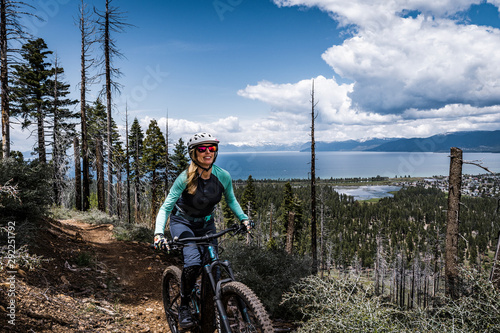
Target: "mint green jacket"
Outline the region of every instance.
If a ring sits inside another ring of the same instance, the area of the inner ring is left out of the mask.
[[[234,194],[231,175],[227,171],[213,164],[212,169],[212,174],[210,179],[211,185],[206,187],[212,193],[209,193],[210,198],[215,198],[215,202],[207,202],[208,207],[204,210],[211,212],[220,199],[224,195],[227,204],[240,221],[247,219],[249,218],[243,211]],[[161,207],[156,218],[155,230],[155,234],[164,232],[167,220],[176,204],[183,208],[183,210],[187,212],[191,211],[189,205],[198,198],[193,198],[193,195],[189,194],[186,189],[187,185],[187,169],[179,175],[172,186],[168,195]],[[201,195],[203,189],[202,180],[199,180],[197,194]],[[193,207],[193,212],[198,209]]]

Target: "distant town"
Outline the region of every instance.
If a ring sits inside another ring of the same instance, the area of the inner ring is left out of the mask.
[[[500,180],[498,176],[494,176],[490,174],[483,174],[479,175],[462,175],[462,195],[477,197],[498,197],[500,194]],[[448,176],[433,176],[435,177],[417,179],[405,180],[405,178],[401,178],[401,180],[393,183],[394,185],[403,186],[422,186],[426,188],[438,188],[444,192],[448,192]]]

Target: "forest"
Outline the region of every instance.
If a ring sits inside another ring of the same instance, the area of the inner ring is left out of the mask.
[[[125,133],[120,133],[113,117],[113,99],[119,86],[120,70],[114,66],[113,59],[120,55],[113,34],[120,33],[128,26],[118,9],[107,0],[105,10],[87,10],[82,0],[79,12],[79,29],[81,33],[81,62],[80,101],[68,98],[70,85],[62,80],[64,70],[43,39],[22,32],[21,17],[29,14],[30,5],[0,0],[1,89],[2,111],[2,141],[0,159],[0,213],[2,245],[9,237],[8,222],[16,221],[16,247],[28,246],[37,221],[51,216],[56,208],[77,212],[101,212],[113,218],[122,239],[151,243],[156,214],[174,180],[189,164],[186,142],[169,136],[169,128],[161,129],[154,118],[145,131],[136,118],[126,122]],[[257,225],[249,244],[239,245],[252,248],[257,258],[278,258],[289,263],[281,290],[275,299],[266,299],[266,294],[271,295],[261,277],[252,282],[250,274],[240,277],[255,289],[275,315],[290,316],[283,308],[286,302],[312,304],[321,303],[323,287],[331,295],[340,290],[339,301],[353,288],[360,292],[370,285],[368,301],[381,300],[392,305],[382,309],[432,309],[446,308],[444,275],[446,223],[448,194],[436,188],[409,187],[377,202],[360,202],[336,192],[332,182],[318,180],[313,192],[308,180],[280,181],[254,180],[250,174],[247,180],[234,182],[235,192],[240,204]],[[495,198],[462,196],[459,220],[458,263],[464,268],[463,295],[468,298],[472,294],[488,297],[499,292],[482,279],[493,271],[500,224],[498,218],[499,203]],[[13,121],[32,131],[36,141],[32,158],[27,159],[18,151],[11,149],[9,131]],[[499,301],[493,297],[470,313],[485,311],[492,317],[483,316],[478,325],[490,332],[500,332]],[[323,310],[329,311],[326,304],[313,313],[308,306],[294,310],[294,319],[305,323],[302,331],[329,331],[314,326]],[[223,201],[216,212],[219,227],[234,223],[233,216]],[[87,90],[97,77],[102,80],[102,96],[94,101],[87,101]],[[238,248],[231,250],[231,245],[227,252],[241,272],[245,272],[245,261],[237,256]],[[311,231],[313,197],[317,214],[317,233]],[[398,313],[386,316],[382,313],[379,318],[394,318],[387,331],[402,329],[395,324]],[[100,44],[99,54],[92,54],[89,45]],[[478,272],[477,280],[466,280],[469,272]],[[441,315],[445,324],[455,309]],[[318,265],[309,271],[310,261],[317,257]],[[12,39],[22,40],[22,47],[16,48]],[[2,247],[2,263],[7,257],[7,248]],[[473,327],[466,323],[461,326],[464,332]],[[314,292],[302,293],[309,288],[319,293],[313,300]],[[363,297],[351,304],[365,304]],[[271,268],[267,267],[262,274],[270,274]],[[294,263],[301,263],[302,267],[293,269]],[[347,322],[349,312],[341,314]],[[404,329],[423,329],[409,325]],[[469,287],[475,281],[482,285]],[[366,318],[360,328],[371,320]],[[496,306],[497,314],[491,313]]]

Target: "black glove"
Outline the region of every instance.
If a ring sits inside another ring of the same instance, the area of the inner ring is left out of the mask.
[[[247,228],[247,232],[251,232],[249,231],[255,227],[255,223],[251,220],[245,219],[240,222]]]

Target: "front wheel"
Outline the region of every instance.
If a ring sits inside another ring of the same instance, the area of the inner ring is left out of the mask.
[[[172,333],[179,333],[178,324],[178,315],[180,304],[180,292],[181,270],[175,266],[171,266],[166,268],[163,274],[162,283],[162,292],[163,304],[168,324]]]
[[[273,329],[271,321],[262,303],[249,287],[239,282],[234,281],[223,285],[221,295],[222,293],[222,302],[225,309],[231,330],[233,333],[244,332],[273,333]]]

